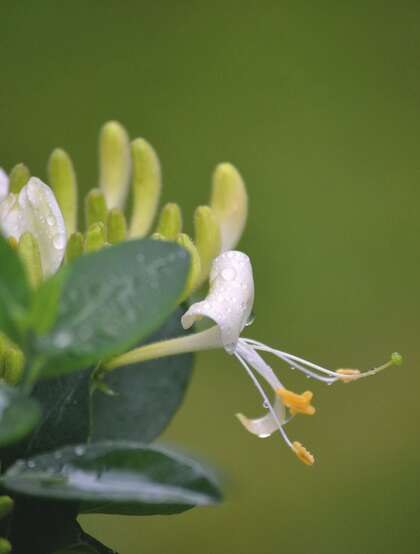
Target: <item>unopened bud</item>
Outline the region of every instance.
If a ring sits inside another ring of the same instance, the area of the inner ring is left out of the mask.
[[[22,162],[14,166],[10,173],[9,178],[9,192],[15,193],[19,193],[21,189],[25,186],[31,177],[29,169]]]
[[[127,226],[125,217],[123,212],[118,208],[112,208],[108,214],[107,221],[107,239],[110,244],[116,244],[125,240],[127,235]]]
[[[101,249],[105,244],[105,227],[102,222],[98,222],[91,225],[87,231],[85,239],[84,249],[86,253],[97,251]]]
[[[9,515],[13,510],[14,506],[14,502],[12,498],[10,496],[2,495],[4,496],[0,496],[0,519],[2,519]]]
[[[62,212],[66,227],[67,233],[69,235],[76,231],[77,223],[77,216],[78,194],[77,180],[72,161],[68,154],[62,148],[56,148],[52,153],[49,159],[48,166],[49,183],[55,194],[58,203]]]
[[[99,144],[100,172],[100,188],[104,193],[108,210],[117,207],[122,208],[126,199],[128,189],[131,167],[129,136],[121,124],[115,121],[110,121],[103,126],[100,133]]]
[[[220,254],[221,248],[221,237],[219,224],[213,209],[208,206],[200,206],[195,210],[194,217],[195,239],[195,244],[200,257],[201,267],[201,272],[197,283],[197,287],[202,285],[207,279],[214,259]]]
[[[133,164],[132,190],[133,198],[133,208],[130,229],[130,237],[144,237],[149,231],[157,211],[161,188],[161,173],[159,160],[155,151],[151,145],[141,137],[132,142],[131,149]]]
[[[22,352],[16,348],[12,347],[7,349],[3,356],[3,377],[6,383],[13,386],[17,384],[20,380],[22,376],[24,365],[24,356]]]
[[[181,233],[182,229],[182,216],[180,208],[177,203],[167,203],[162,209],[160,215],[158,224],[157,231],[168,240],[176,240],[177,236]]]
[[[66,247],[65,258],[66,262],[70,262],[79,256],[83,254],[84,250],[84,239],[83,234],[79,232],[74,232],[69,238]]]
[[[240,174],[232,164],[228,163],[222,163],[217,166],[213,176],[213,180],[211,200],[210,204],[214,211],[220,225],[222,245],[222,251],[232,250],[238,242],[242,233],[247,219],[248,203],[247,193],[244,183]]]
[[[12,548],[11,544],[8,540],[4,538],[0,538],[0,554],[8,554],[12,552]]]
[[[196,248],[193,242],[187,234],[182,233],[177,237],[176,241],[179,245],[183,247],[189,252],[190,256],[190,268],[185,287],[180,299],[180,303],[181,302],[188,298],[193,291],[196,287],[201,272],[201,268],[200,257]]]
[[[87,228],[91,226],[92,224],[100,222],[105,224],[107,219],[107,208],[104,194],[101,190],[97,189],[91,189],[85,198],[85,220]]]
[[[42,265],[40,252],[38,242],[30,232],[25,232],[20,237],[17,249],[26,271],[29,282],[34,289],[41,283],[43,275],[42,270]]]

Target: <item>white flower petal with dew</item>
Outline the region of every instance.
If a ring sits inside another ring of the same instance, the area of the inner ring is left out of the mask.
[[[334,371],[248,338],[241,337],[242,330],[249,322],[254,300],[254,286],[252,269],[249,257],[242,252],[228,251],[221,254],[214,260],[210,275],[210,285],[207,297],[202,301],[193,304],[182,317],[181,321],[184,328],[189,328],[198,320],[206,316],[216,324],[205,330],[196,333],[143,346],[121,355],[104,364],[104,369],[111,370],[121,366],[178,354],[216,348],[223,348],[240,362],[260,394],[267,412],[263,416],[252,419],[242,414],[237,414],[238,419],[247,430],[261,438],[269,437],[273,432],[278,431],[286,443],[301,461],[307,465],[314,464],[314,458],[299,441],[291,442],[284,429],[285,424],[296,414],[314,415],[316,409],[311,404],[313,395],[309,390],[299,395],[286,389],[272,369],[261,356],[260,352],[269,353],[282,360],[291,368],[300,371],[310,378],[329,384],[339,381],[347,382],[376,374],[392,365],[400,365],[402,361],[400,354],[394,353],[390,361],[378,367],[362,373],[357,370],[341,369]],[[274,401],[270,401],[260,379],[274,392]]]
[[[66,231],[63,217],[52,190],[39,179],[33,176],[18,194],[9,194],[0,204],[0,227],[5,237],[13,237],[18,240],[23,233],[30,232],[37,241],[40,249],[42,267],[44,275],[49,275],[55,272],[61,264],[64,254],[66,243]]]
[[[210,274],[210,290],[205,300],[192,305],[182,318],[182,324],[185,329],[190,328],[195,321],[203,317],[209,318],[215,322],[220,330],[222,343],[226,350],[231,352],[235,350],[240,334],[249,320],[252,310],[254,299],[254,286],[252,268],[249,257],[244,253],[237,251],[230,251],[221,254],[214,260]]]
[[[0,166],[0,202],[7,196],[9,187],[9,179],[7,174]]]

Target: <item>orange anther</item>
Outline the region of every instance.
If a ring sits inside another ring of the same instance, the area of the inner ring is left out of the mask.
[[[290,413],[293,415],[300,413],[308,415],[312,415],[316,412],[315,407],[310,404],[314,394],[310,391],[306,391],[301,394],[297,394],[288,390],[284,388],[277,389],[278,396],[280,396],[282,400],[284,405],[290,409]]]
[[[360,370],[354,369],[339,369],[335,372],[341,375],[348,376],[350,377],[344,377],[339,379],[344,383],[347,383],[356,380],[361,374]]]
[[[296,441],[292,443],[293,450],[299,459],[306,465],[313,465],[315,460],[314,456],[300,443],[300,442]]]

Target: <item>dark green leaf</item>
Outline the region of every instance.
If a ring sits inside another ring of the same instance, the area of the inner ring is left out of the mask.
[[[163,431],[178,408],[183,399],[191,374],[193,358],[192,354],[184,354],[117,368],[105,377],[104,382],[110,390],[114,391],[115,395],[109,396],[100,391],[95,392],[92,399],[92,440],[130,440],[146,443],[151,441]],[[146,343],[167,339],[187,334],[181,327],[180,320],[183,310],[178,308],[158,331],[148,339]]]
[[[4,238],[0,234],[0,330],[20,344],[22,328],[30,300],[31,294],[27,281],[24,269],[16,252],[12,249]]]
[[[3,385],[0,389],[0,446],[5,446],[11,444],[20,440],[32,430],[37,423],[40,417],[40,409],[38,403],[34,400],[23,395],[16,389]]]
[[[189,268],[189,256],[187,252],[173,243],[145,239],[125,242],[89,255],[81,256],[68,266],[67,278],[64,284],[56,321],[50,332],[36,340],[35,349],[50,360],[45,368],[44,376],[51,376],[88,366],[100,360],[126,350],[148,335],[162,323],[175,308],[185,283]]]
[[[182,455],[160,448],[125,442],[105,442],[95,444],[64,448],[60,450],[15,463],[2,478],[3,485],[8,489],[15,492],[33,496],[81,502],[83,513],[105,513],[141,515],[178,513],[197,505],[208,505],[220,501],[221,497],[213,478],[200,464]]]
[[[41,419],[27,443],[24,455],[25,457],[61,447],[70,444],[85,442],[89,436],[90,426],[90,412],[89,408],[90,394],[90,369],[57,378],[39,381],[35,386],[32,395],[38,401],[42,408],[42,414]]]

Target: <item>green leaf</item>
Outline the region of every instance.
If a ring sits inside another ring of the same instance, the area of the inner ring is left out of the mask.
[[[44,281],[34,293],[31,306],[31,322],[32,328],[39,334],[47,333],[53,325],[56,319],[60,303],[60,298],[64,284],[67,277],[68,266],[65,267],[48,279]]]
[[[20,440],[32,430],[40,418],[40,409],[38,403],[34,400],[21,394],[17,389],[6,386],[0,386],[0,446],[6,446]]]
[[[49,333],[39,338],[34,345],[34,350],[49,359],[44,369],[43,376],[52,376],[88,366],[98,361],[126,350],[148,335],[162,323],[174,309],[183,290],[189,269],[189,255],[185,250],[172,243],[145,239],[125,242],[79,258],[67,266],[67,277],[64,284],[56,321]]]
[[[92,441],[120,439],[148,443],[161,434],[181,404],[191,375],[193,360],[192,354],[183,354],[117,368],[105,376],[104,384],[116,394],[109,396],[98,390],[92,396]],[[179,321],[184,310],[178,308],[158,331],[147,339],[146,343],[172,338],[186,334]]]
[[[39,423],[32,434],[26,446],[23,456],[27,457],[42,452],[59,448],[66,445],[84,442],[88,439],[90,428],[90,412],[89,408],[90,396],[90,370],[65,375],[59,378],[38,381],[34,388],[32,395],[42,407],[42,415]]]
[[[9,490],[27,495],[52,499],[81,502],[81,511],[85,513],[105,513],[137,515],[168,514],[178,513],[197,505],[207,505],[221,501],[221,496],[212,476],[197,462],[177,453],[161,448],[126,442],[104,442],[95,444],[70,447],[16,462],[3,476],[2,483]]]
[[[25,272],[21,262],[17,254],[10,246],[6,240],[0,234],[0,331],[2,331],[17,343],[21,343],[21,337],[31,294],[27,281]]]

